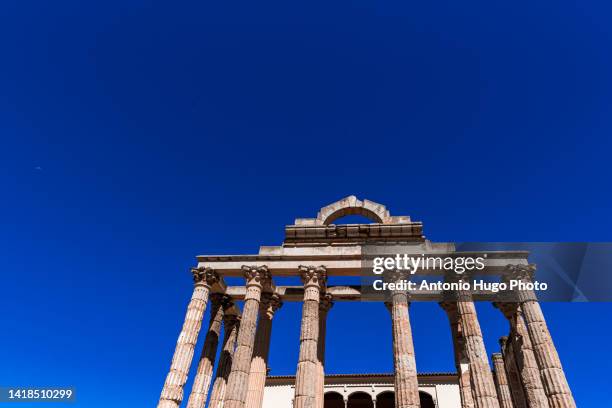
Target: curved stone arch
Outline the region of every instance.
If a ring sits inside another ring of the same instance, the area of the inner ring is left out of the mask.
[[[375,398],[376,402],[376,408],[390,408],[395,407],[395,394],[394,390],[386,390],[376,394]]]
[[[340,397],[342,399],[344,399],[343,394],[337,391],[335,391],[331,390],[333,391],[328,391],[324,392],[324,396],[329,396],[336,395]]]
[[[434,408],[438,405],[436,405],[436,401],[433,395],[427,391],[419,390],[419,399],[421,408]]]
[[[384,205],[365,199],[362,201],[355,196],[351,195],[324,207],[320,209],[315,219],[296,219],[295,225],[315,225],[326,226],[332,224],[335,220],[348,215],[360,215],[365,217],[375,223],[383,224],[402,223],[406,223],[410,222],[410,217],[405,216],[395,217],[391,217],[390,213]]]
[[[344,396],[340,392],[334,391],[328,391],[324,393],[323,400],[323,408],[344,408],[345,406]]]
[[[349,393],[346,398],[348,399],[357,394],[361,394],[366,395],[371,398],[372,396],[372,394],[366,391],[359,389],[358,389]]]
[[[361,201],[356,198],[356,196],[350,196],[326,206],[322,208],[317,215],[317,221],[322,225],[328,225],[340,218],[347,215],[361,215],[376,223],[383,223],[389,216],[389,212],[384,205],[367,200]]]
[[[391,395],[394,396],[395,394],[394,390],[385,390],[376,394],[375,397],[377,398],[381,396]]]
[[[371,393],[361,390],[356,390],[347,395],[347,407],[350,408],[356,404],[361,405],[365,404],[370,407],[374,407],[375,397]]]

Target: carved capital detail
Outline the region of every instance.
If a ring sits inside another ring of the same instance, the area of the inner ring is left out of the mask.
[[[493,302],[493,307],[498,308],[507,319],[512,322],[515,316],[520,313],[519,304],[515,302]]]
[[[271,275],[267,266],[253,266],[243,265],[242,268],[243,274],[246,280],[246,287],[250,286],[255,285],[262,287],[269,287],[271,283]]]
[[[217,308],[223,306],[224,304],[225,298],[229,297],[221,293],[214,293],[210,295],[210,301],[213,307]]]
[[[499,338],[499,343],[502,351],[505,352],[506,345],[508,341],[508,337],[507,336],[503,336]]]
[[[268,313],[271,317],[278,309],[282,307],[282,303],[281,299],[279,295],[274,293],[264,292],[261,297],[260,306],[260,313]]]
[[[457,311],[457,303],[454,301],[441,301],[443,302],[439,302],[440,307],[450,316],[452,316],[456,315]]]
[[[218,273],[209,267],[200,267],[196,268],[192,268],[191,271],[195,284],[202,283],[211,286],[216,283],[220,280]]]
[[[231,296],[224,294],[221,300],[221,303],[224,310],[226,310],[232,308],[235,304]]]
[[[233,314],[225,314],[223,318],[224,322],[225,330],[226,330],[235,326],[235,325],[240,323],[241,317],[241,316]]]
[[[473,271],[464,271],[466,272],[460,274],[455,272],[451,270],[452,271],[448,271],[444,274],[444,278],[445,282],[454,283],[460,282],[461,281],[465,282],[469,282],[472,280],[473,276]]]
[[[313,266],[309,266],[299,265],[299,272],[305,288],[309,286],[317,286],[321,288],[325,287],[327,278],[327,271],[325,267],[321,265],[317,267]]]
[[[536,268],[536,264],[530,264],[526,265],[520,264],[514,265],[510,264],[506,266],[506,273],[504,276],[504,280],[515,279],[519,279],[525,281],[532,281],[535,274]]]
[[[391,269],[389,270],[385,270],[383,273],[383,280],[386,282],[391,283],[395,283],[400,281],[409,279],[411,276],[409,272],[405,270]]]
[[[319,309],[321,312],[326,313],[330,310],[333,305],[333,296],[330,294],[324,294],[320,296]]]

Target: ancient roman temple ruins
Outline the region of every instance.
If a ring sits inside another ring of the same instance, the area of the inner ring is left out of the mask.
[[[327,314],[334,302],[359,302],[365,295],[359,286],[327,286],[329,276],[361,276],[366,248],[398,245],[417,254],[458,256],[453,243],[433,243],[423,237],[423,225],[407,216],[392,216],[384,205],[350,196],[320,209],[316,218],[296,219],[293,225],[286,226],[284,243],[280,246],[262,247],[256,255],[197,256],[198,265],[193,269],[194,289],[157,407],[175,408],[185,403],[188,408],[203,408],[207,402],[210,408],[350,408],[367,407],[430,408],[472,407],[481,408],[567,408],[576,406],[539,304],[533,292],[522,292],[516,301],[503,302],[490,298],[509,323],[509,335],[500,339],[500,352],[492,354],[492,365],[485,350],[480,326],[471,293],[457,293],[448,298],[436,293],[414,293],[398,290],[371,296],[380,296],[381,313],[388,313],[393,342],[394,372],[382,374],[324,375]],[[437,297],[448,318],[457,371],[452,373],[417,373],[410,321],[410,303],[420,297]],[[282,302],[302,302],[301,327],[298,362],[294,376],[268,376],[267,368],[271,330],[275,313],[282,313]],[[534,278],[535,266],[528,263],[528,253],[523,251],[498,251],[488,254],[482,273],[502,280],[511,278],[527,281]],[[360,215],[368,218],[372,223],[336,225],[334,221],[347,215]],[[202,350],[195,350],[205,312],[210,312],[210,325],[204,329],[205,342]],[[299,276],[303,284],[299,286],[277,286],[274,281],[286,276]],[[195,354],[197,367],[192,389],[187,393],[184,388]],[[245,281],[243,286],[228,286],[224,279],[229,277],[241,277]],[[385,274],[387,280],[404,279],[403,273]],[[445,275],[444,271],[428,269],[427,274]],[[487,301],[487,293],[479,293],[480,300]]]

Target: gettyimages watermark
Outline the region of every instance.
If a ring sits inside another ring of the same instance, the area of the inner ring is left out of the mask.
[[[361,298],[366,301],[385,300],[393,291],[407,291],[413,301],[443,301],[459,293],[471,295],[473,300],[512,302],[534,297],[541,301],[583,302],[592,301],[612,301],[612,243],[481,243],[439,244],[427,242],[426,244],[415,243],[384,245],[367,245],[363,247],[362,257]]]

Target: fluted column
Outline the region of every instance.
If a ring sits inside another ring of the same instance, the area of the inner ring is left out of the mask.
[[[465,348],[465,339],[463,338],[462,331],[457,312],[457,306],[456,302],[450,301],[440,302],[440,306],[446,311],[450,323],[454,349],[455,364],[457,371],[460,390],[461,404],[462,408],[474,408],[474,402],[472,396],[472,390],[469,369],[469,363],[466,357]]]
[[[257,319],[262,288],[270,285],[270,275],[267,267],[243,266],[243,270],[246,281],[246,292],[240,330],[238,334],[236,350],[234,356],[232,367],[228,380],[226,396],[224,404],[224,408],[244,408],[248,389],[248,383],[251,361],[253,353]]]
[[[216,373],[211,392],[210,400],[208,408],[222,408],[226,391],[227,381],[231,370],[233,357],[235,350],[236,340],[240,325],[240,317],[226,313],[224,317],[224,337],[222,350],[217,367]]]
[[[548,401],[551,408],[575,408],[576,404],[568,384],[564,371],[540,306],[535,294],[532,290],[517,291],[524,318],[531,341]],[[508,265],[509,279],[519,279],[526,283],[531,283],[535,270],[535,265]]]
[[[332,297],[329,293],[321,296],[319,306],[319,337],[317,347],[317,387],[318,391],[316,395],[316,408],[323,408],[324,404],[324,397],[325,375],[324,369],[325,361],[326,324],[328,311],[330,310],[333,304]]]
[[[500,405],[500,408],[514,408],[511,394],[505,368],[503,357],[501,353],[493,353],[492,358],[494,369],[495,376],[494,377],[499,401]]]
[[[294,408],[316,408],[317,392],[318,394],[317,381],[317,347],[319,335],[319,304],[321,291],[325,289],[327,274],[324,266],[315,267],[313,266],[299,266],[300,275],[304,284],[304,300],[302,312],[299,359],[297,368],[294,403]]]
[[[222,302],[227,301],[228,297],[221,294],[213,294],[210,296],[211,304],[211,317],[208,330],[202,350],[198,366],[196,375],[188,401],[187,408],[204,408],[208,392],[212,377],[214,363],[215,361],[224,313]]]
[[[516,362],[514,351],[512,347],[512,343],[508,341],[508,337],[504,336],[499,339],[500,345],[507,376],[510,390],[513,402],[515,408],[527,408],[527,405],[521,379]]]
[[[252,359],[250,369],[247,397],[245,405],[246,408],[261,408],[268,369],[268,360],[272,326],[272,320],[275,313],[282,304],[278,295],[270,293],[263,293],[260,305],[259,318],[255,339],[255,345]]]
[[[509,345],[513,350],[516,363],[523,387],[526,402],[529,408],[549,408],[549,404],[543,386],[530,338],[523,318],[521,309],[518,303],[503,303],[497,302],[493,305],[500,309],[510,324],[510,333],[508,339]]]
[[[468,366],[473,401],[476,408],[499,408],[499,403],[491,369],[485,348],[483,338],[476,311],[475,306],[469,291],[448,292],[451,299],[456,299],[457,315],[459,327],[464,345],[463,349]],[[447,276],[447,280],[458,280],[459,276],[454,274]]]
[[[178,338],[170,369],[165,381],[158,404],[158,408],[177,408],[182,403],[184,392],[184,386],[186,382],[193,357],[195,348],[209,296],[210,290],[212,285],[219,280],[218,274],[209,268],[193,268],[192,271],[195,285],[191,300],[188,306],[181,333]]]
[[[409,299],[407,291],[399,290],[390,291],[391,300],[386,303],[387,308],[391,311],[394,365],[395,408],[418,408],[420,405],[415,355],[410,321],[409,316]],[[409,275],[400,271],[389,271],[384,274],[384,278],[387,282],[394,283],[398,283],[408,278]]]

